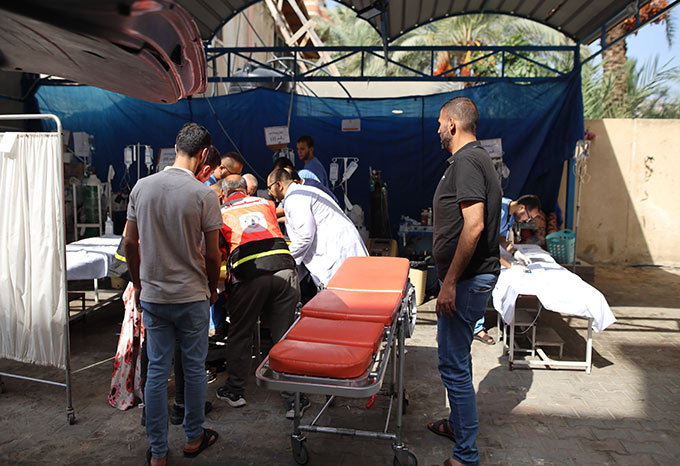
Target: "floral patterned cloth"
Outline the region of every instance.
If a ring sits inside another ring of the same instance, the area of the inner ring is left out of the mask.
[[[141,385],[141,349],[144,338],[144,329],[142,321],[142,311],[135,305],[133,285],[130,281],[123,295],[123,299],[125,310],[125,315],[122,325],[115,358],[110,391],[108,399],[110,405],[121,410],[125,410],[135,405],[137,401],[143,401],[143,396]]]

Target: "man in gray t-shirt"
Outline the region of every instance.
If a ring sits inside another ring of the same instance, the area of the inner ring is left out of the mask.
[[[204,364],[208,348],[209,306],[216,301],[220,259],[218,237],[222,222],[217,194],[194,178],[206,159],[211,140],[209,132],[197,123],[187,123],[178,133],[175,146],[176,156],[175,163],[161,172],[138,181],[131,193],[127,216],[128,224],[125,239],[125,251],[136,300],[142,310],[149,364],[145,393],[146,424],[150,447],[148,454],[151,464],[164,465],[167,458],[167,386],[176,339],[181,349],[185,381],[185,411],[184,426],[186,437],[184,456],[194,457],[217,440],[217,432],[202,427],[207,384]],[[205,256],[201,251],[205,239]]]

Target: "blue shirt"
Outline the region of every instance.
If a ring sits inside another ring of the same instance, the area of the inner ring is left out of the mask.
[[[312,158],[310,161],[306,162],[304,169],[311,171],[317,177],[319,182],[327,188],[329,187],[328,177],[327,173],[325,169],[321,163],[317,158]]]
[[[204,183],[204,185],[209,186],[211,186],[217,183],[217,180],[213,173],[211,174],[209,178]]]
[[[503,197],[502,200],[500,219],[500,236],[506,237],[508,232],[512,226],[514,222],[514,216],[510,215],[509,210],[509,205],[512,200],[508,198]]]

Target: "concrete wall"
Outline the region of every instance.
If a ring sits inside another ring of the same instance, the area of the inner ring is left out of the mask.
[[[591,144],[591,154],[587,170],[587,181],[582,185],[580,218],[578,231],[577,254],[589,262],[625,264],[650,263],[661,265],[680,265],[680,178],[680,120],[610,119],[600,120],[586,120],[586,127],[597,136]],[[564,194],[566,183],[566,172],[561,187],[560,204],[564,206]]]

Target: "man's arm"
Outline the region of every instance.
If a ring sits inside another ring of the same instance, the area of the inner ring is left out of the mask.
[[[141,310],[140,295],[141,291],[140,270],[139,239],[139,234],[136,222],[128,220],[126,228],[124,244],[126,260],[129,272],[135,291],[135,300],[137,305]]]
[[[206,253],[205,257],[206,263],[206,269],[208,280],[208,284],[211,295],[210,300],[211,306],[217,299],[217,289],[219,277],[221,258],[221,253],[219,247],[219,230],[214,230],[209,232],[204,232],[205,239]]]
[[[446,275],[437,299],[436,308],[437,317],[443,314],[450,317],[455,310],[456,285],[467,266],[474,253],[479,239],[484,228],[484,203],[480,201],[462,201],[461,208],[464,224],[456,249],[453,260]]]
[[[298,203],[296,199],[292,198],[287,200],[285,205],[286,215],[286,231],[291,241],[289,248],[290,252],[297,264],[302,263],[302,259],[310,248],[316,234],[316,226],[309,201],[307,192],[302,195],[298,196],[303,201]]]

